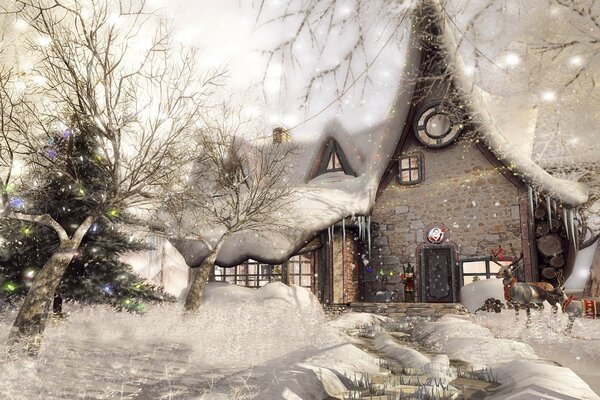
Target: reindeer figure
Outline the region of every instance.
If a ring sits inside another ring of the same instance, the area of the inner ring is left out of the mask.
[[[572,330],[575,318],[586,318],[595,319],[600,318],[600,298],[593,298],[575,299],[574,296],[567,296],[564,292],[564,288],[559,286],[553,292],[559,297],[559,301],[561,305],[562,311],[568,315],[569,321],[565,330],[565,334],[570,334]]]
[[[511,243],[511,251],[515,259],[507,266],[500,264],[497,259],[502,249],[500,248],[496,254],[492,249],[492,261],[501,267],[496,276],[499,279],[503,279],[504,291],[504,296],[507,304],[514,307],[517,317],[519,314],[519,310],[522,306],[526,309],[527,319],[527,324],[530,324],[530,310],[532,305],[536,305],[543,310],[543,301],[548,301],[552,306],[554,314],[557,312],[557,298],[553,294],[554,288],[551,284],[544,282],[538,282],[526,283],[518,282],[514,272],[520,267],[518,264],[523,257],[522,251],[518,258]]]

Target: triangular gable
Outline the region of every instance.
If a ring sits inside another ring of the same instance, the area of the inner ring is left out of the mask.
[[[338,142],[331,138],[327,143],[320,159],[319,166],[316,173],[312,178],[329,172],[342,172],[347,175],[356,176]]]

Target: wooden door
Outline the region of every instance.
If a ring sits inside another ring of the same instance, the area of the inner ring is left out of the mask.
[[[454,251],[453,247],[443,246],[433,246],[421,249],[420,266],[420,278],[421,298],[423,302],[431,302],[448,303],[457,301],[457,277],[454,258]]]

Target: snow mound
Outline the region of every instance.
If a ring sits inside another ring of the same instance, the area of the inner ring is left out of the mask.
[[[469,363],[476,368],[487,367],[510,361],[524,359],[537,359],[533,349],[528,345],[513,340],[494,338],[490,330],[475,323],[468,319],[454,316],[445,316],[434,322],[423,323],[413,335],[418,340],[436,352],[447,354],[449,358],[463,361]]]
[[[436,346],[452,338],[459,337],[467,337],[471,338],[482,337],[493,337],[489,329],[485,328],[466,319],[447,315],[434,322],[427,322],[420,325],[418,331],[412,333],[414,337],[429,346]]]
[[[303,308],[321,308],[318,300],[311,291],[305,288],[297,286],[288,286],[280,282],[272,282],[258,289],[255,294],[256,299],[261,299],[267,301],[280,301]]]
[[[390,318],[385,316],[375,314],[367,313],[348,312],[341,315],[337,318],[328,322],[328,326],[339,331],[346,331],[367,326],[376,325],[390,320]]]
[[[382,371],[377,358],[350,344],[345,343],[334,346],[313,357],[307,359],[305,363],[316,367],[325,368],[335,371],[344,376],[351,376],[355,373],[360,372],[375,375],[385,375],[390,372]]]
[[[541,388],[553,391],[564,396],[551,398],[589,400],[599,400],[600,397],[595,394],[586,383],[581,380],[574,372],[567,368],[550,365],[521,361],[515,361],[505,364],[493,370],[497,375],[497,380],[503,385],[488,399],[527,398],[549,398],[551,397],[533,397],[536,389]],[[530,397],[519,397],[519,393],[528,393]]]
[[[286,307],[292,306],[304,309],[319,309],[321,308],[317,298],[306,288],[295,286],[289,286],[279,282],[272,282],[261,287],[257,290],[228,283],[218,282],[207,282],[204,293],[206,303],[213,304],[238,303],[241,302],[262,302],[277,306],[275,303],[285,303],[281,306]]]
[[[425,365],[430,363],[430,359],[418,351],[408,347],[401,345],[388,333],[378,333],[374,339],[374,346],[377,350],[382,352],[401,363],[405,367],[409,368],[422,369]]]
[[[447,340],[440,344],[440,350],[448,355],[451,359],[460,360],[468,363],[476,369],[488,367],[493,367],[499,364],[516,360],[533,360],[538,359],[534,351],[529,345],[512,340],[489,337],[467,337],[463,338],[458,337]]]
[[[473,313],[479,308],[484,305],[485,299],[492,298],[503,300],[504,296],[502,280],[493,278],[477,281],[463,286],[460,291],[460,301],[469,311]]]
[[[249,288],[227,283],[219,282],[208,282],[204,290],[204,299],[205,303],[211,303],[215,304],[233,302],[245,301],[254,298],[256,291],[255,289]]]

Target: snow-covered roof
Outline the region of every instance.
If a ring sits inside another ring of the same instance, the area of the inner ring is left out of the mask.
[[[467,107],[471,107],[471,112],[482,134],[481,137],[492,152],[513,174],[539,191],[545,193],[571,207],[577,207],[587,202],[588,198],[586,188],[579,183],[553,177],[531,159],[531,147],[537,120],[536,107],[532,105],[531,95],[497,96],[488,93],[480,87],[470,78],[457,45],[453,30],[438,0],[427,0],[432,3],[443,25],[442,29],[444,42],[449,63],[454,66],[454,74],[455,86],[462,91]]]
[[[249,258],[270,263],[279,263],[285,261],[318,233],[348,216],[369,214],[373,207],[378,186],[388,164],[396,149],[410,110],[416,78],[419,72],[421,55],[419,26],[416,19],[406,18],[400,25],[403,36],[395,51],[401,51],[403,62],[395,64],[396,84],[378,82],[365,86],[365,98],[378,99],[377,108],[359,101],[356,106],[345,106],[346,100],[355,101],[361,90],[354,88],[338,98],[339,107],[323,108],[317,118],[311,118],[304,124],[296,124],[292,131],[293,139],[303,144],[303,151],[290,167],[295,175],[310,179],[320,150],[330,137],[338,141],[357,176],[332,173],[321,175],[300,186],[286,213],[295,226],[283,232],[237,233],[227,240],[217,257],[217,263],[224,266],[235,265]],[[587,201],[585,189],[579,184],[552,177],[531,160],[531,151],[537,118],[536,108],[528,95],[502,96],[489,94],[470,79],[456,44],[453,31],[437,0],[425,0],[432,3],[445,26],[444,35],[449,61],[455,65],[455,86],[463,92],[465,100],[477,117],[476,121],[485,143],[500,161],[517,176],[541,192],[546,193],[569,206],[575,207]],[[190,266],[198,266],[206,253],[205,247],[191,240],[175,243]],[[318,105],[329,104],[339,91],[316,90],[309,94],[309,103]],[[295,103],[291,94],[286,101],[279,101],[280,115],[288,114],[295,104],[306,113],[305,102]],[[372,67],[376,76],[388,76],[390,65],[378,60]],[[365,41],[375,47],[381,42],[381,32]],[[292,69],[281,71],[289,81],[294,73],[301,73]],[[307,77],[300,75],[297,81],[308,82]],[[360,120],[361,112],[370,121]],[[268,106],[272,110],[277,107],[272,103]],[[380,115],[374,121],[372,115]],[[330,85],[338,84],[335,79]],[[396,94],[390,97],[390,90]]]

